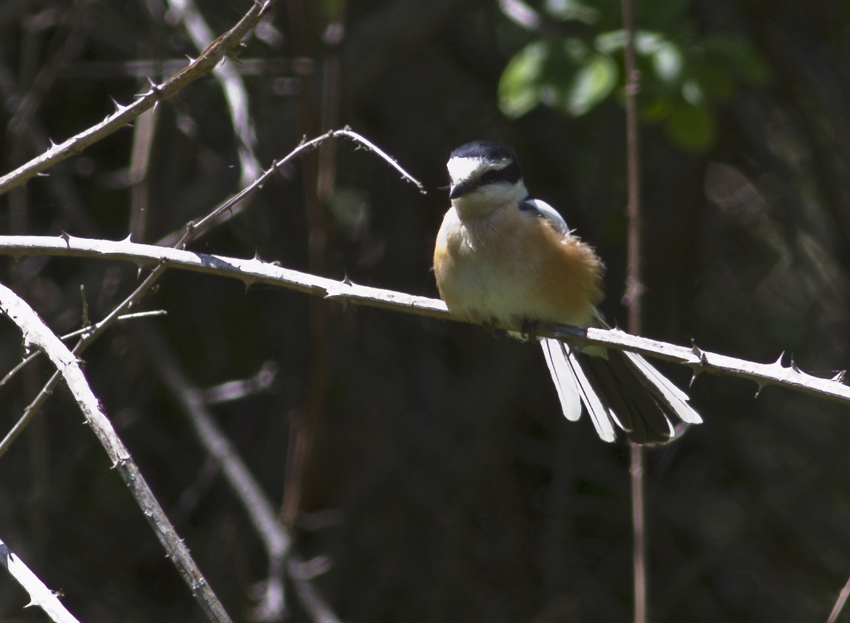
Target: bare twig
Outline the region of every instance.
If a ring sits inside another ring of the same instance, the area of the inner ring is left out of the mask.
[[[285,559],[289,559],[286,567],[294,582],[303,606],[317,622],[334,623],[339,621],[302,571],[305,564],[296,556],[290,554],[291,540],[285,529],[279,524],[272,506],[259,484],[254,478],[235,449],[207,411],[204,401],[204,392],[191,384],[158,331],[152,325],[138,329],[143,337],[142,342],[160,379],[170,390],[190,419],[203,446],[219,464],[234,493],[243,505],[266,548],[270,571],[261,602],[254,612],[254,619],[263,621],[280,620],[286,611],[281,573]]]
[[[150,77],[175,73],[187,67],[191,63],[184,58],[168,60],[129,60],[124,62],[114,61],[85,61],[76,63],[64,70],[59,77],[65,79],[92,78],[99,79],[110,79],[122,77]],[[238,64],[233,67],[240,75],[247,76],[306,75],[312,73],[314,69],[313,59],[301,58],[279,58],[240,58]]]
[[[152,326],[139,327],[139,333],[144,337],[141,341],[148,353],[153,368],[178,401],[190,420],[201,443],[220,466],[233,491],[242,502],[257,532],[263,541],[268,555],[270,568],[280,568],[291,544],[289,536],[278,524],[272,507],[239,455],[228,439],[218,427],[211,415],[207,412],[202,391],[192,386],[161,336]],[[285,610],[282,586],[275,586],[270,581],[260,607],[265,612],[264,620],[281,620]]]
[[[238,400],[265,391],[271,387],[277,374],[279,366],[275,361],[266,361],[256,375],[247,379],[231,381],[203,390],[203,399],[205,404],[210,405]]]
[[[39,347],[45,352],[62,376],[84,415],[87,422],[105,449],[113,467],[118,470],[143,512],[161,543],[209,620],[224,623],[229,623],[230,619],[192,558],[187,548],[173,528],[123,443],[116,433],[87,382],[76,357],[50,330],[30,307],[10,289],[0,284],[0,308],[22,331],[25,343],[29,347]]]
[[[150,290],[166,269],[162,266],[156,266],[145,280],[120,304],[101,321],[94,330],[83,335],[73,350],[75,356],[85,351],[89,345],[111,326],[121,315]],[[37,396],[27,407],[22,415],[0,444],[0,457],[6,452],[14,441],[38,412],[55,389],[61,379],[61,374],[57,370],[42,388]]]
[[[837,620],[850,594],[850,578],[843,587],[835,604],[826,623],[835,623]]]
[[[629,471],[632,506],[633,549],[633,579],[634,601],[634,623],[646,623],[648,610],[647,563],[647,546],[645,513],[644,462],[643,446],[632,442],[630,446],[630,467]]]
[[[153,310],[149,311],[120,315],[116,317],[116,322],[122,322],[127,320],[131,320],[143,318],[148,318],[156,316],[162,316],[167,314],[166,310]],[[62,335],[59,339],[66,340],[76,336],[87,334],[100,329],[104,325],[105,321],[101,321],[94,324],[72,332]]]
[[[331,132],[333,136],[343,136],[362,144],[388,162],[392,166],[408,181],[416,185],[422,194],[427,194],[423,185],[406,171],[390,156],[374,144],[355,132],[346,127],[344,129]]]
[[[57,163],[80,153],[89,146],[128,124],[140,115],[160,102],[175,95],[187,85],[211,72],[224,58],[232,56],[242,39],[259,21],[266,12],[275,4],[276,0],[267,0],[263,3],[255,2],[242,19],[232,28],[209,45],[198,59],[160,85],[152,85],[150,90],[139,96],[133,104],[126,106],[116,105],[117,110],[102,122],[53,147],[41,155],[8,174],[0,178],[0,194],[4,194],[13,188],[23,185],[30,179]]]
[[[28,606],[34,605],[39,607],[56,623],[80,623],[77,619],[69,612],[59,600],[57,594],[50,590],[23,562],[19,557],[12,553],[4,542],[0,539],[0,562],[27,592],[31,598]]]
[[[344,129],[331,132],[300,145],[282,160],[277,162],[253,183],[216,208],[208,215],[196,224],[192,222],[188,223],[181,232],[169,236],[169,244],[182,249],[192,240],[222,220],[221,215],[247,196],[259,189],[262,185],[279,167],[307,149],[311,149],[325,140],[337,135],[344,136],[361,143],[373,149],[397,168],[401,170],[393,160],[362,137],[348,129]],[[109,327],[119,316],[133,305],[152,288],[166,268],[160,265],[155,268],[142,283],[91,332],[84,335],[75,347],[73,352],[79,355]],[[4,454],[28,424],[54,390],[61,377],[58,373],[54,374],[38,394],[0,444],[0,457]],[[405,175],[421,188],[421,184],[402,171]],[[66,236],[63,240],[71,238]]]
[[[637,109],[637,97],[640,76],[635,63],[635,29],[632,0],[622,0],[623,27],[628,35],[624,52],[627,137],[628,204],[627,208],[628,222],[627,271],[626,290],[623,299],[628,308],[628,329],[634,335],[641,333],[642,305],[641,226],[639,152],[639,133]],[[633,558],[634,623],[646,623],[648,615],[648,601],[647,538],[645,515],[644,470],[644,453],[641,445],[630,443],[630,477],[632,506]]]
[[[339,620],[313,585],[299,573],[300,569],[303,564],[294,556],[289,556],[287,563],[289,573],[294,582],[296,591],[303,606],[315,623],[340,623]]]
[[[131,187],[131,203],[129,232],[132,238],[138,242],[145,242],[145,238],[149,200],[149,183],[148,176],[151,152],[156,130],[157,112],[155,107],[140,116],[135,124],[131,160],[128,174]]]
[[[261,168],[255,154],[256,134],[249,112],[247,91],[238,70],[230,64],[215,66],[213,74],[222,87],[229,109],[232,123],[239,143],[238,150],[241,168],[240,187],[245,187],[256,178]],[[198,50],[205,50],[214,39],[214,34],[205,21],[198,8],[192,0],[169,0],[170,9],[180,17],[192,42]]]
[[[408,173],[391,157],[365,138],[347,127],[342,129],[330,131],[318,137],[301,143],[286,156],[280,160],[276,161],[253,182],[218,206],[206,216],[196,223],[191,223],[183,230],[172,232],[157,243],[164,246],[182,246],[177,240],[191,232],[191,239],[197,238],[207,231],[211,227],[227,220],[234,211],[234,207],[259,189],[288,162],[308,151],[314,149],[323,142],[336,137],[344,137],[361,144],[385,160],[394,168],[402,174],[403,178],[417,186],[421,193],[425,193],[424,186],[415,178]]]
[[[0,380],[0,387],[4,386],[15,374],[40,355],[43,351],[37,350],[26,357]],[[163,310],[158,310],[154,311],[142,312],[118,316],[116,320],[120,322],[126,320],[154,316],[164,315],[167,313]],[[60,339],[65,340],[92,332],[92,326],[84,326],[86,327],[61,336]],[[99,323],[93,326],[96,330],[102,323]]]
[[[137,264],[157,264],[159,268],[169,267],[239,279],[249,284],[260,283],[289,289],[346,303],[386,309],[447,320],[454,320],[441,300],[418,296],[323,278],[252,259],[239,259],[121,241],[116,242],[72,237],[0,236],[0,255],[45,255],[87,257],[125,261]],[[634,352],[688,366],[697,374],[704,372],[728,375],[753,381],[760,386],[776,385],[850,404],[850,387],[837,380],[815,377],[800,370],[793,361],[790,366],[782,366],[782,357],[770,364],[756,363],[702,350],[696,346],[683,347],[614,330],[555,325],[538,329],[537,336],[561,339],[579,345],[597,345]],[[496,327],[517,331],[518,327]]]

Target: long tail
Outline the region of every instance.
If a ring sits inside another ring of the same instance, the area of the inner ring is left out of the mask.
[[[557,340],[543,339],[541,345],[565,415],[570,420],[579,420],[583,403],[600,437],[605,441],[615,441],[615,426],[624,431],[629,439],[636,443],[656,443],[669,441],[676,433],[672,422],[680,420],[689,424],[700,424],[702,420],[698,413],[688,404],[688,396],[640,356],[629,352],[607,349],[607,358],[575,353],[565,344]]]

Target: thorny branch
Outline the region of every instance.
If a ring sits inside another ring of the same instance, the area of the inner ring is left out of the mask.
[[[184,248],[190,239],[197,238],[214,225],[219,224],[227,213],[250,195],[262,188],[265,183],[286,164],[298,156],[318,146],[331,138],[344,137],[362,145],[380,156],[401,174],[404,179],[417,186],[421,193],[425,194],[424,185],[407,172],[391,157],[375,145],[348,127],[342,129],[329,131],[313,139],[303,141],[285,157],[276,161],[253,182],[225,201],[196,223],[189,223],[182,232],[173,232],[158,242],[162,245]],[[191,233],[191,238],[186,237]],[[183,239],[178,241],[181,235]]]
[[[77,619],[69,612],[59,600],[57,594],[50,590],[26,565],[21,559],[12,552],[4,542],[0,539],[0,563],[18,582],[27,592],[31,598],[28,606],[38,606],[56,623],[80,623]]]
[[[371,143],[348,128],[329,132],[310,141],[304,142],[284,158],[276,163],[253,183],[214,210],[197,224],[189,222],[173,243],[176,247],[183,248],[190,241],[218,222],[217,218],[236,203],[261,188],[263,183],[285,163],[306,150],[312,149],[324,141],[337,136],[346,137],[362,144],[376,152],[422,190],[422,185],[408,174],[392,159]],[[136,289],[104,319],[85,332],[73,350],[73,355],[78,356],[109,327],[151,289],[167,267],[160,262]],[[40,409],[58,385],[62,376],[58,370],[52,376],[7,435],[0,443],[0,456],[3,455]],[[309,589],[299,590],[299,594],[303,593],[308,597],[315,592]],[[190,582],[194,595],[197,587]],[[61,240],[70,240],[69,236],[62,236]],[[133,464],[131,468],[138,471]]]
[[[140,115],[160,102],[175,95],[190,83],[210,73],[224,58],[232,56],[243,38],[260,20],[277,1],[267,0],[263,3],[255,2],[251,8],[237,24],[210,44],[194,62],[159,85],[152,84],[148,91],[138,96],[135,102],[127,106],[116,105],[116,111],[102,122],[70,138],[58,145],[53,145],[49,150],[13,171],[0,178],[0,195],[26,183],[30,179],[57,163],[80,153],[89,146],[128,124]]]
[[[11,370],[0,381],[0,387],[2,387],[24,367],[39,356],[43,351],[37,350],[29,355]],[[88,334],[92,332],[94,327],[95,330],[101,328],[104,323],[102,321],[92,326],[84,326],[84,328],[60,336],[60,339],[65,340],[78,336]],[[166,313],[164,310],[153,311],[122,315],[116,318],[117,321],[122,321],[139,318],[162,315]]]
[[[157,270],[169,267],[239,279],[249,285],[259,283],[285,288],[346,303],[386,309],[449,320],[453,319],[443,302],[439,300],[324,278],[281,267],[255,259],[239,259],[133,243],[128,241],[105,241],[72,237],[14,236],[0,236],[0,254],[13,256],[36,255],[87,257],[125,261],[137,264],[157,264]],[[704,372],[729,375],[751,380],[759,386],[776,385],[850,404],[850,387],[841,382],[843,373],[831,379],[815,377],[800,370],[792,360],[790,366],[782,366],[782,356],[775,363],[761,364],[702,350],[695,346],[683,347],[614,330],[555,325],[537,329],[539,337],[554,337],[580,346],[593,345],[622,349],[688,366],[697,374]],[[517,330],[514,326],[497,328]]]
[[[184,248],[190,242],[218,223],[221,215],[252,193],[260,189],[263,183],[283,165],[298,155],[333,137],[342,136],[360,143],[373,150],[384,158],[406,178],[416,185],[424,192],[422,185],[405,171],[391,158],[367,140],[348,128],[329,132],[312,140],[304,142],[282,159],[276,162],[254,182],[220,205],[197,223],[190,222],[181,231],[168,236],[168,243],[177,248]],[[122,314],[129,309],[152,288],[165,270],[165,266],[161,265],[155,267],[140,285],[120,304],[90,332],[86,333],[72,351],[77,355],[81,354],[94,341]],[[0,457],[4,454],[51,394],[60,380],[59,374],[55,373],[24,412],[21,417],[0,444]],[[61,236],[61,240],[70,240],[70,236]]]
[[[115,431],[84,376],[78,359],[44,323],[28,305],[10,289],[0,283],[0,310],[20,328],[27,346],[41,348],[56,367],[70,389],[86,420],[105,449],[113,466],[121,475],[170,558],[175,565],[209,620],[221,623],[230,623],[229,617],[189,553],[188,549],[177,534],[118,435]]]

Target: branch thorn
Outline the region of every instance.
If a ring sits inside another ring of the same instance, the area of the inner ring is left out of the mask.
[[[703,372],[707,362],[707,358],[704,351],[697,346],[694,339],[691,338],[692,347],[691,349],[694,355],[697,357],[698,361],[685,364],[692,368],[692,377],[689,383],[689,388],[692,387],[695,380],[698,375]]]

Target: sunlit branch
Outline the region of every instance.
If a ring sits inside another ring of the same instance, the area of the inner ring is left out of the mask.
[[[80,154],[84,149],[119,129],[126,126],[140,115],[162,101],[174,96],[190,83],[210,73],[225,58],[234,54],[242,39],[259,21],[264,14],[275,4],[276,0],[268,0],[263,3],[255,2],[251,8],[237,24],[210,44],[194,62],[159,85],[152,85],[148,91],[137,96],[136,101],[126,107],[116,103],[116,111],[97,124],[57,145],[15,170],[0,178],[0,195],[24,184],[30,179],[56,164],[72,156]]]
[[[49,589],[27,566],[19,557],[12,552],[4,542],[0,539],[0,563],[9,573],[27,592],[30,598],[29,606],[36,606],[41,608],[50,618],[55,623],[80,623],[77,619],[69,612],[59,600],[57,594]]]
[[[87,422],[105,449],[112,465],[120,474],[164,548],[210,621],[221,623],[229,623],[230,619],[191,556],[187,547],[177,534],[103,410],[97,398],[92,391],[81,369],[79,360],[43,322],[27,303],[10,289],[0,283],[0,310],[19,327],[23,334],[25,344],[29,347],[37,347],[44,351],[65,381]]]
[[[0,255],[20,256],[40,255],[84,257],[125,261],[137,264],[151,264],[238,279],[249,285],[259,283],[285,288],[350,304],[380,308],[449,320],[454,320],[441,300],[388,290],[357,285],[346,280],[341,282],[285,268],[256,259],[240,259],[122,241],[108,241],[72,237],[0,236]],[[831,379],[812,376],[800,370],[793,361],[789,366],[782,366],[782,357],[770,364],[752,362],[702,350],[696,346],[684,347],[612,330],[555,325],[551,327],[540,327],[535,333],[541,337],[553,337],[578,345],[598,345],[630,351],[688,366],[697,374],[704,372],[729,375],[754,381],[760,388],[769,385],[776,385],[850,404],[850,387],[841,382],[842,373]],[[516,327],[496,327],[516,330]]]

